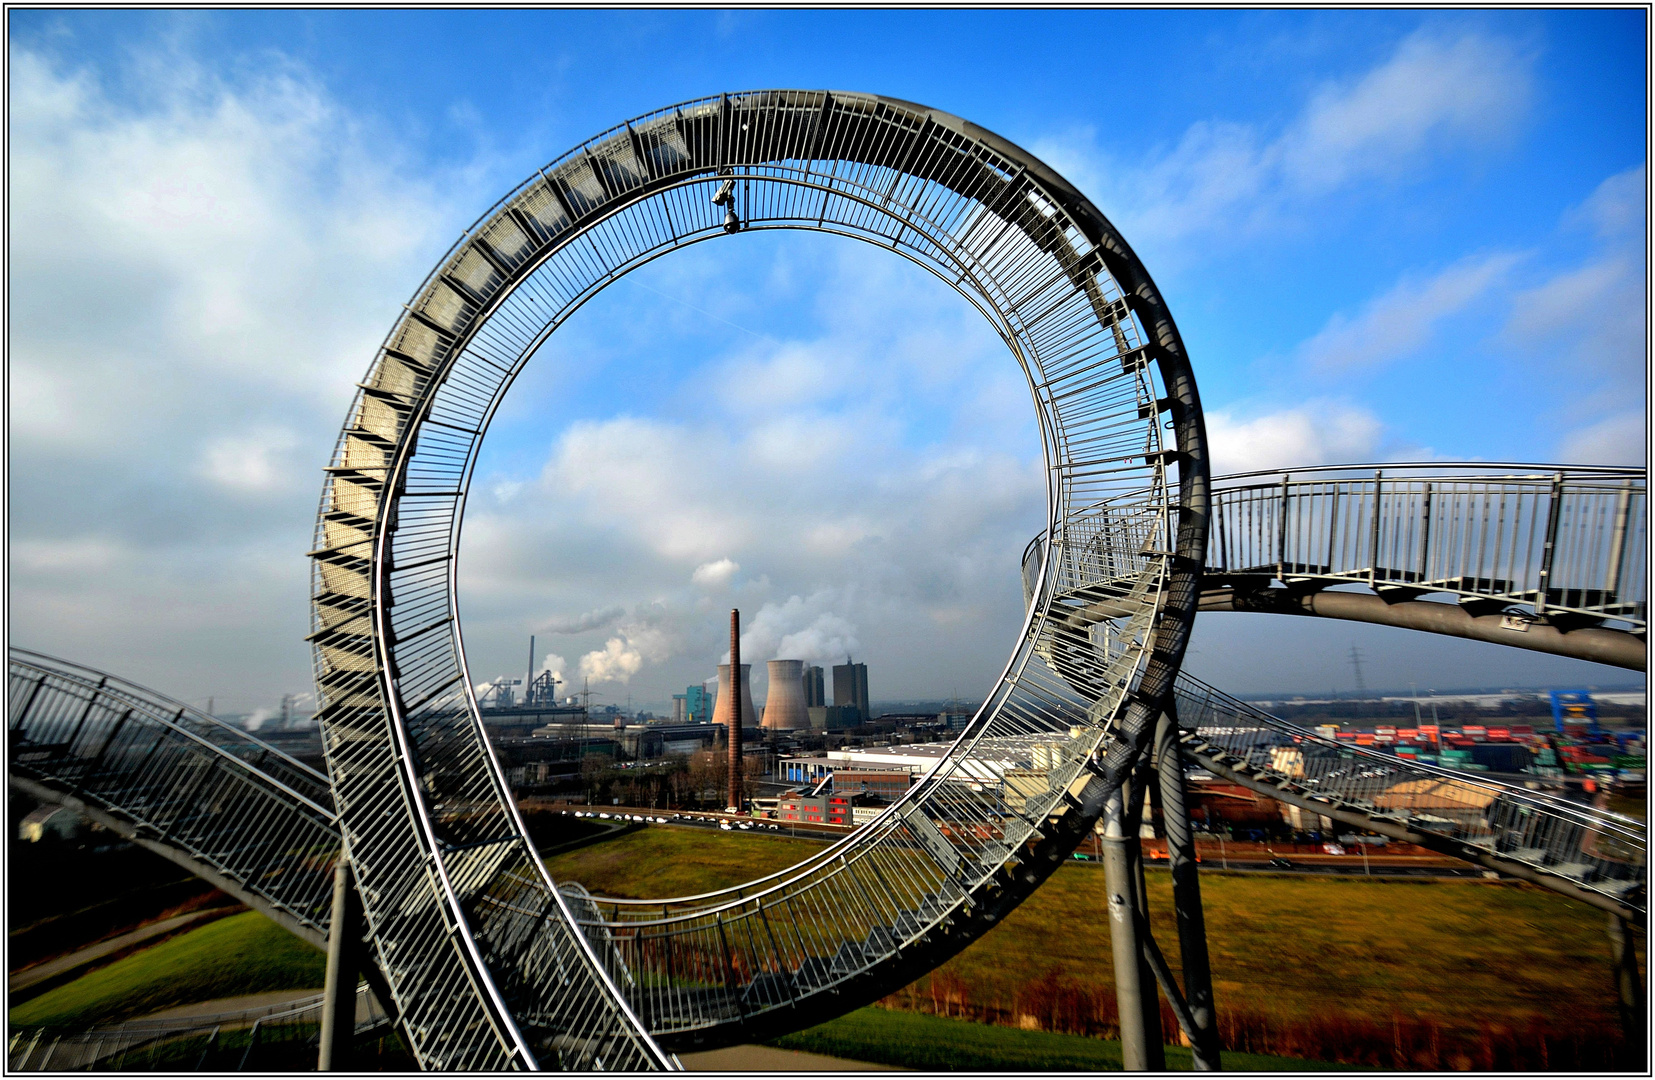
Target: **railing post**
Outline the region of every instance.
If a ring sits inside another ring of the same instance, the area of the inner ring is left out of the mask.
[[[26,721],[47,679],[47,674],[42,674],[36,682],[25,705],[12,722],[12,729],[18,731],[26,736],[27,732]]]
[[[347,1068],[354,1034],[361,931],[361,904],[355,889],[347,844],[343,844],[336,862],[332,908],[329,930],[324,995],[321,1013],[318,1071],[333,1071]]]
[[[1328,485],[1329,489],[1328,542],[1327,547],[1326,572],[1330,574],[1335,573],[1337,544],[1339,532],[1339,503],[1340,483],[1337,479]]]
[[[1429,545],[1431,529],[1431,515],[1433,491],[1433,484],[1428,481],[1424,484],[1422,510],[1422,518],[1418,576],[1420,582],[1428,581],[1429,563]]]
[[[1225,508],[1219,495],[1216,491],[1212,496],[1212,513],[1216,522],[1219,553],[1219,558],[1216,564],[1209,559],[1208,570],[1227,570],[1231,568],[1230,554],[1227,543],[1227,536],[1225,522],[1226,517]]]
[[[1631,508],[1633,499],[1632,483],[1628,481],[1618,493],[1610,549],[1610,554],[1603,588],[1605,605],[1616,602],[1630,535]]]
[[[1539,616],[1545,613],[1551,574],[1554,559],[1561,514],[1562,494],[1564,475],[1560,472],[1554,474],[1551,492],[1549,509],[1535,604],[1535,614]]]
[[[1376,586],[1381,532],[1381,514],[1382,470],[1376,470],[1374,478],[1374,487],[1370,529],[1370,553],[1369,585],[1371,589]]]
[[[1125,813],[1129,782],[1121,785],[1106,800],[1102,817],[1104,828],[1101,844],[1103,854],[1111,946],[1115,978],[1122,1052],[1122,1068],[1127,1071],[1145,1071],[1149,1069],[1149,1037],[1144,1021],[1144,986],[1141,977],[1141,951],[1138,939],[1133,886],[1125,833]]]
[[[1194,842],[1188,814],[1184,768],[1172,703],[1157,722],[1155,741],[1164,828],[1167,843],[1184,983],[1184,995],[1195,1030],[1191,1041],[1195,1068],[1199,1071],[1221,1070],[1220,1048]]]
[[[1611,941],[1618,995],[1618,1004],[1624,1039],[1624,1053],[1628,1056],[1622,1066],[1641,1071],[1645,1065],[1644,1049],[1645,1045],[1644,1026],[1646,1014],[1643,982],[1639,971],[1633,932],[1625,920],[1612,913],[1608,919],[1608,935]]]
[[[1289,478],[1285,473],[1282,477],[1278,514],[1277,545],[1277,577],[1286,585],[1285,562],[1285,553],[1287,530],[1287,515],[1289,492]]]

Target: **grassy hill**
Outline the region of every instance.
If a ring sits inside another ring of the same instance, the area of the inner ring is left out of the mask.
[[[133,954],[25,1002],[8,1012],[10,1025],[58,1025],[82,1027],[128,1019],[175,1006],[239,995],[323,986],[325,955],[253,911],[225,918]]]
[[[1604,917],[1599,911],[1530,885],[1472,879],[1339,878],[1307,875],[1228,874],[1204,869],[1201,879],[1218,1011],[1230,1047],[1399,1067],[1544,1067],[1566,1059],[1590,1068],[1619,1036]],[[886,999],[887,1006],[1096,1034],[1113,1027],[1113,981],[1102,871],[1093,864],[1067,864],[1002,924],[930,975]],[[653,826],[548,861],[553,877],[580,881],[595,892],[630,897],[683,895],[723,887],[782,868],[814,849],[807,840]],[[1176,972],[1180,961],[1167,872],[1150,870],[1147,882],[1157,939]]]

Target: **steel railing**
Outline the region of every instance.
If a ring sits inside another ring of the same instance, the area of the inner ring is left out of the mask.
[[[1208,576],[1254,575],[1290,582],[1356,583],[1384,591],[1445,594],[1529,606],[1537,615],[1568,614],[1608,620],[1642,633],[1647,623],[1647,483],[1644,469],[1550,465],[1525,466],[1427,463],[1318,467],[1215,478],[1207,566]]]
[[[87,1029],[46,1026],[12,1028],[8,1041],[8,1069],[13,1072],[66,1071],[225,1072],[236,1071],[304,1071],[315,1067],[324,996],[317,994],[283,1003],[188,1017],[139,1019]],[[360,1042],[389,1027],[390,1019],[365,983],[357,991],[355,1035]]]
[[[1312,809],[1340,808],[1464,845],[1468,854],[1486,853],[1647,914],[1647,828],[1644,823],[1545,791],[1406,759],[1325,736],[1283,720],[1186,675],[1179,676],[1175,705],[1186,749],[1198,759],[1269,786],[1280,796]]]
[[[324,942],[331,910],[332,870],[341,842],[326,777],[242,730],[114,676],[14,647],[9,652],[8,704],[9,774],[49,798],[72,800],[137,838],[177,853],[206,876],[314,942]]]

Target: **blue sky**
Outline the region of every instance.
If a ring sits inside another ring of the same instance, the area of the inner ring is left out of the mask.
[[[10,12],[12,640],[108,667],[179,695],[249,709],[308,688],[304,558],[323,463],[355,382],[401,304],[461,229],[537,166],[619,120],[704,93],[775,85],[870,90],[949,110],[1033,150],[1082,188],[1124,232],[1166,293],[1194,359],[1221,468],[1416,457],[1641,462],[1645,447],[1645,15],[1642,11],[450,12]],[[920,271],[839,240],[767,233],[661,260],[605,292],[554,338],[513,390],[483,452],[463,550],[462,603],[474,674],[491,677],[524,665],[527,633],[609,700],[658,705],[717,662],[720,612],[742,605],[758,651],[853,648],[869,658],[874,698],[977,692],[998,669],[1019,615],[1015,557],[1039,520],[1034,439],[1009,359],[964,304]],[[1623,673],[1371,628],[1228,616],[1198,625],[1191,669],[1237,692],[1348,687],[1347,645],[1368,651],[1370,685],[1621,680]]]

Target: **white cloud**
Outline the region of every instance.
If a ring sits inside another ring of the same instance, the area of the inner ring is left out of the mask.
[[[279,427],[266,427],[241,435],[225,435],[206,441],[201,452],[200,474],[219,485],[244,494],[263,495],[289,489],[299,478],[291,460],[284,460],[299,443],[298,435],[290,429]]]
[[[1643,412],[1625,407],[1646,398],[1648,369],[1647,280],[1645,261],[1645,169],[1641,166],[1606,178],[1584,202],[1564,216],[1564,227],[1586,225],[1596,241],[1584,260],[1554,263],[1540,282],[1515,294],[1500,340],[1504,346],[1529,359],[1534,384],[1555,402],[1553,413],[1575,427],[1561,433],[1557,452],[1564,460],[1585,463],[1628,463],[1643,460]]]
[[[792,240],[772,248],[711,244],[639,270],[641,289],[610,289],[581,312],[605,331],[585,338],[577,321],[553,338],[524,385],[557,386],[565,373],[667,352],[682,357],[669,392],[653,407],[634,398],[578,421],[530,410],[517,412],[518,441],[480,460],[476,482],[489,483],[539,440],[546,465],[513,504],[478,503],[468,516],[460,573],[468,646],[478,647],[480,615],[499,627],[499,649],[515,648],[515,628],[624,601],[631,613],[591,640],[575,639],[590,672],[627,676],[633,694],[665,696],[710,675],[727,647],[729,607],[743,611],[743,658],[758,665],[771,658],[839,660],[850,650],[874,663],[875,694],[926,693],[941,683],[970,694],[1004,664],[1021,610],[1015,560],[1043,517],[1041,461],[1025,379],[990,327],[943,285],[886,254],[857,245]],[[677,309],[656,294],[689,294],[706,279],[730,284],[706,305],[775,337],[733,331],[695,354],[684,343],[707,325],[704,311],[678,325]],[[681,258],[693,271],[684,282],[668,278]],[[787,322],[763,323],[766,310],[789,311]],[[782,386],[756,385],[775,374]]]
[[[603,649],[584,654],[579,663],[579,674],[593,682],[618,681],[626,684],[642,668],[644,661],[640,651],[631,647],[625,639],[618,637],[611,637]]]
[[[835,590],[819,590],[806,598],[794,594],[781,603],[768,602],[746,623],[741,636],[743,661],[758,663],[772,659],[800,659],[812,662],[822,662],[861,648],[855,625],[827,608],[843,599]],[[728,663],[728,649],[720,653],[720,663]]]
[[[1641,244],[1646,225],[1646,199],[1647,183],[1645,167],[1640,165],[1609,177],[1574,211],[1565,218],[1569,223],[1577,220],[1589,223],[1600,237],[1615,245]]]
[[[1313,93],[1300,112],[1273,136],[1260,125],[1213,120],[1192,123],[1173,146],[1119,161],[1108,150],[1084,149],[1098,138],[1095,129],[1035,141],[1034,150],[1083,190],[1097,193],[1141,249],[1194,238],[1242,239],[1289,221],[1302,221],[1315,199],[1364,181],[1404,179],[1436,155],[1507,139],[1527,113],[1533,94],[1532,58],[1509,41],[1473,34],[1452,38],[1422,30],[1402,41],[1384,62],[1353,79],[1327,83]]]
[[[556,618],[540,623],[537,628],[538,632],[557,634],[577,634],[597,629],[607,629],[625,615],[625,608],[618,606],[609,606],[583,613],[575,616]]]
[[[1647,458],[1647,443],[1646,418],[1641,410],[1618,413],[1566,435],[1561,444],[1560,457],[1562,462],[1595,465],[1645,465]]]
[[[740,569],[739,564],[726,557],[713,561],[706,562],[696,567],[691,576],[692,583],[705,588],[722,588],[728,585],[733,577]]]
[[[325,460],[351,394],[408,292],[460,221],[407,164],[401,148],[357,121],[308,73],[270,50],[232,77],[176,48],[125,53],[102,68],[12,44],[8,54],[8,345],[12,631],[20,642],[93,662],[185,696],[215,694],[224,709],[244,708],[309,687],[305,562]],[[32,551],[80,560],[72,579]]]
[[[16,540],[9,547],[9,558],[14,571],[20,570],[26,573],[53,574],[64,573],[81,574],[107,571],[131,559],[132,551],[107,538],[94,536],[52,541],[32,540]]]
[[[1439,323],[1467,308],[1504,281],[1517,263],[1519,257],[1505,252],[1464,259],[1426,279],[1405,278],[1384,294],[1369,302],[1354,319],[1335,313],[1321,331],[1299,347],[1299,354],[1309,365],[1324,372],[1337,373],[1379,366],[1412,354],[1430,341]]]
[[[1305,113],[1266,157],[1279,156],[1281,171],[1297,188],[1312,192],[1331,190],[1356,176],[1395,175],[1436,146],[1494,139],[1513,129],[1527,110],[1532,94],[1531,62],[1508,41],[1472,34],[1450,41],[1422,31],[1405,39],[1387,61],[1348,86],[1328,85],[1315,96]]]
[[[1585,221],[1593,227],[1600,245],[1585,262],[1557,269],[1548,280],[1515,296],[1506,335],[1516,345],[1562,355],[1591,374],[1613,379],[1624,392],[1641,379],[1646,357],[1646,278],[1644,260],[1645,215],[1643,199],[1645,172],[1642,166],[1607,178],[1582,205],[1566,215],[1566,223]]]
[[[860,645],[855,626],[847,620],[829,612],[818,616],[806,627],[783,638],[776,649],[778,659],[802,659],[808,662],[826,663],[859,650]]]
[[[1348,463],[1374,460],[1378,454],[1384,427],[1372,411],[1325,400],[1244,420],[1237,418],[1229,409],[1206,412],[1207,432],[1212,449],[1213,475],[1293,466]]]

